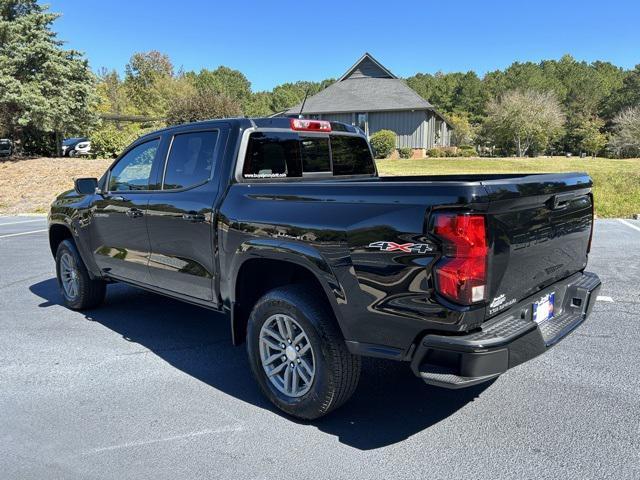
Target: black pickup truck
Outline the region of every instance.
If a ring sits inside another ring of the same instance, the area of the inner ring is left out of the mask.
[[[270,118],[215,120],[173,127],[146,135],[129,146],[100,179],[77,179],[73,190],[60,195],[52,205],[49,220],[49,240],[65,305],[80,310],[98,306],[104,300],[107,283],[123,282],[222,312],[229,318],[232,342],[246,345],[252,371],[263,392],[277,407],[294,416],[307,419],[318,418],[347,401],[357,386],[362,355],[408,362],[415,375],[432,385],[456,389],[487,381],[544,352],[585,321],[593,306],[601,283],[597,275],[585,272],[593,227],[592,180],[584,173],[551,174],[378,177],[369,144],[359,129],[345,124],[315,120]]]

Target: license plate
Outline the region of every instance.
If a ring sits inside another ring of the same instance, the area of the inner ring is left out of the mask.
[[[533,304],[533,318],[536,323],[541,323],[553,317],[554,313],[554,300],[555,292],[548,294],[544,296],[538,301]]]

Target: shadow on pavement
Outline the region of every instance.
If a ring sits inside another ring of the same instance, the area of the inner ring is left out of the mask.
[[[107,300],[102,307],[84,313],[87,319],[101,324],[120,335],[127,341],[142,345],[176,368],[213,387],[246,402],[282,415],[263,397],[251,375],[244,347],[231,346],[229,323],[223,315],[195,306],[120,284],[115,284],[108,287]],[[462,390],[447,390],[425,385],[411,373],[407,363],[364,358],[361,380],[357,391],[348,403],[328,416],[312,423],[323,432],[338,437],[339,441],[352,447],[365,450],[378,448],[399,442],[445,419],[475,399],[489,384],[482,385]],[[30,290],[45,301],[38,306],[45,308],[63,303],[54,278],[31,285]]]

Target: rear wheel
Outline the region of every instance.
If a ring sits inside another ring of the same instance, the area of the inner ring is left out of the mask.
[[[247,332],[247,348],[252,371],[263,392],[278,408],[291,415],[303,419],[314,419],[322,416],[341,405],[349,399],[357,387],[360,371],[360,358],[350,353],[332,315],[324,304],[316,300],[306,289],[299,286],[276,288],[266,294],[257,302],[250,316]]]
[[[80,256],[74,243],[69,240],[63,240],[58,247],[56,257],[56,269],[58,284],[66,306],[75,310],[80,310],[92,308],[97,306],[103,302],[106,292],[106,284],[103,280],[91,278]]]

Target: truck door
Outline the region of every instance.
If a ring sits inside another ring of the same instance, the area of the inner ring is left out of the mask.
[[[112,276],[140,283],[149,283],[148,259],[150,251],[150,247],[145,217],[145,212],[149,198],[150,181],[160,142],[160,137],[136,144],[118,160],[108,172],[102,194],[96,196],[92,204],[92,246],[96,263],[103,271]]]
[[[165,163],[158,171],[158,189],[150,196],[147,208],[147,221],[151,250],[149,266],[152,284],[169,291],[216,304],[217,300],[213,293],[216,273],[214,235],[214,205],[218,195],[220,163],[228,130],[227,126],[203,128],[191,125],[172,132]]]

